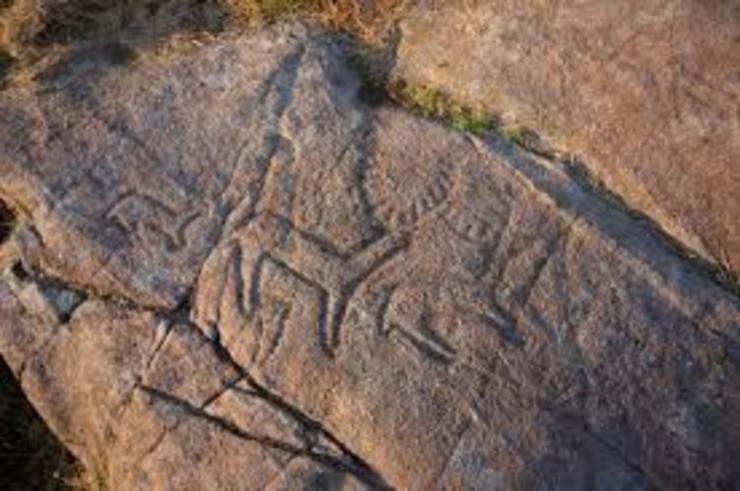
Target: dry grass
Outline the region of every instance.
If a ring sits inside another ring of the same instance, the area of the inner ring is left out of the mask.
[[[11,4],[0,12],[0,50],[25,63],[32,62],[42,56],[50,47],[88,40],[126,39],[136,41],[148,41],[167,36],[179,31],[192,30],[217,30],[223,28],[229,15],[213,0],[196,1],[192,0],[11,0]]]
[[[241,22],[251,23],[258,22],[271,22],[294,18],[315,21],[329,30],[347,32],[365,41],[375,41],[384,35],[390,25],[400,14],[409,3],[409,0],[223,0],[230,13]]]
[[[252,27],[284,20],[302,20],[319,25],[331,31],[344,33],[364,44],[380,43],[409,0],[0,0],[0,90],[12,67],[22,70],[39,61],[56,45],[73,44],[89,40],[108,40],[121,37],[135,45],[155,42],[181,32],[194,31],[218,32],[228,27]],[[83,470],[52,434],[24,397],[8,368],[0,357],[0,490],[44,489],[49,490],[98,490],[106,488],[103,482]],[[0,200],[0,242],[7,238],[14,221],[13,213]]]
[[[22,80],[34,72],[29,67],[37,66],[55,46],[73,44],[88,41],[124,41],[136,48],[142,48],[179,34],[218,33],[231,28],[253,28],[280,21],[298,20],[320,26],[332,32],[341,33],[366,46],[392,46],[389,42],[395,24],[407,7],[417,0],[0,0],[0,91],[10,79]]]
[[[50,46],[71,43],[89,39],[124,38],[134,41],[154,41],[182,31],[203,31],[216,32],[232,26],[252,26],[284,20],[298,19],[318,24],[330,30],[348,33],[364,42],[375,42],[381,39],[411,0],[0,0],[0,52],[25,62],[36,59]]]

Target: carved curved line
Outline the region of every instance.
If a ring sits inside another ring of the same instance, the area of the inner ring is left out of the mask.
[[[290,314],[290,307],[282,302],[277,302],[278,310],[277,315],[273,316],[274,333],[270,342],[267,353],[265,356],[265,360],[270,358],[276,351],[282,339],[285,328],[286,317]]]
[[[340,343],[341,331],[349,304],[357,291],[366,279],[395,257],[410,244],[407,237],[401,237],[385,236],[356,255],[352,262],[356,264],[364,259],[363,256],[373,249],[378,247],[382,252],[381,256],[373,260],[357,272],[351,280],[344,285],[338,299],[332,304],[332,317],[329,329],[331,345],[332,349],[336,349]],[[383,243],[390,241],[389,245]]]
[[[259,283],[262,269],[266,261],[269,261],[290,274],[305,284],[313,288],[319,296],[317,316],[317,332],[319,344],[324,352],[329,356],[333,356],[333,352],[330,344],[330,333],[328,325],[328,309],[335,310],[337,299],[326,290],[323,286],[300,273],[281,260],[265,252],[258,257],[259,266],[255,266],[255,275],[253,275],[252,290],[250,297],[253,305],[258,308],[260,295],[259,288]],[[332,307],[328,306],[332,303]]]
[[[195,212],[188,216],[184,221],[178,228],[175,235],[178,246],[177,248],[179,249],[183,247],[187,244],[187,233],[189,228],[194,225],[197,220],[203,215],[199,212]]]
[[[401,342],[406,341],[419,353],[435,362],[442,364],[446,366],[452,364],[455,360],[454,355],[446,352],[439,346],[428,340],[416,336],[406,329],[399,326],[394,326],[391,330],[391,332],[397,332],[400,336]]]
[[[394,294],[399,285],[395,284],[390,286],[388,290],[384,293],[379,308],[378,314],[376,317],[376,329],[378,334],[385,335],[389,335],[389,330],[384,328],[386,324],[386,318],[389,307]]]
[[[174,209],[157,198],[154,197],[135,190],[128,190],[121,194],[108,208],[104,213],[104,215],[108,219],[111,213],[116,213],[116,209],[122,206],[129,201],[134,201],[138,199],[156,208],[162,209],[171,216],[176,216],[177,214]]]

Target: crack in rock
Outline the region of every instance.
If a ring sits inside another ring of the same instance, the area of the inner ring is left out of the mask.
[[[15,214],[7,203],[0,198],[0,246],[2,246],[9,238],[16,222],[16,218]]]
[[[647,479],[672,488],[720,488],[737,479],[740,435],[733,430],[740,365],[733,362],[740,337],[740,301],[655,237],[650,227],[592,194],[558,164],[525,154],[505,142],[482,140],[418,118],[395,106],[366,107],[357,100],[358,83],[333,43],[305,30],[277,27],[272,31],[185,44],[88,76],[81,72],[50,91],[48,81],[0,92],[0,196],[23,205],[23,220],[14,229],[7,204],[0,203],[0,254],[5,254],[0,281],[0,354],[24,367],[24,389],[46,419],[92,469],[102,469],[119,488],[259,488],[272,480],[308,487],[327,471],[360,487],[405,489],[622,488]]]
[[[310,458],[320,464],[342,472],[346,472],[354,475],[373,489],[391,489],[377,473],[373,471],[353,454],[348,454],[346,459],[339,459],[334,456],[315,451],[267,436],[260,436],[241,429],[237,424],[209,413],[202,408],[193,407],[188,402],[153,388],[142,385],[139,389],[156,398],[178,407],[185,411],[188,415],[202,419],[215,426],[243,440],[255,443],[268,448],[275,449],[293,456],[301,456]],[[295,416],[301,413],[291,407],[291,415]],[[257,395],[263,398],[268,394],[262,390]],[[301,415],[301,423],[305,424],[306,418]],[[286,406],[281,404],[280,409],[285,410]],[[270,395],[268,400],[274,400],[274,396]],[[157,440],[161,445],[161,439]]]

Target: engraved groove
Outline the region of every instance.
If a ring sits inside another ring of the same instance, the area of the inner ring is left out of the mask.
[[[441,162],[420,170],[414,168],[412,163],[407,162],[384,165],[377,165],[372,169],[367,177],[367,187],[369,196],[374,198],[373,206],[379,219],[387,229],[392,230],[411,226],[417,222],[432,211],[440,207],[449,199],[453,184],[453,173]],[[403,182],[398,190],[396,181]],[[391,173],[394,177],[389,177],[386,173]],[[429,176],[423,173],[434,173]]]
[[[225,265],[218,261],[210,261],[209,268],[213,267],[217,285],[227,284],[229,274],[240,277],[242,268],[233,264],[246,254],[255,258],[252,266],[248,292],[243,292],[241,296],[225,295],[222,286],[220,291],[216,291],[217,298],[212,298],[202,290],[203,297],[199,299],[199,305],[208,304],[214,301],[225,302],[220,310],[229,309],[229,303],[241,303],[246,293],[249,299],[247,315],[238,318],[252,319],[258,345],[264,334],[265,318],[252,316],[265,306],[261,300],[265,267],[269,263],[283,270],[315,291],[318,297],[315,328],[319,344],[327,356],[333,356],[341,341],[341,331],[349,306],[358,290],[366,279],[381,269],[384,265],[409,245],[407,237],[389,235],[369,244],[350,258],[337,257],[335,248],[322,244],[312,249],[317,243],[312,236],[298,231],[286,217],[267,213],[258,215],[263,218],[258,221],[263,226],[256,226],[256,233],[265,232],[274,236],[284,234],[286,239],[292,233],[297,246],[306,254],[312,255],[325,267],[313,272],[304,271],[290,263],[290,259],[281,257],[280,246],[269,246],[257,236],[256,253],[247,245],[252,242],[249,235],[233,244],[238,244],[239,253],[214,251],[212,255],[226,254],[229,258]],[[242,279],[229,282],[243,291],[245,287]],[[213,283],[214,279],[208,276],[208,282]],[[248,230],[247,235],[254,232]]]
[[[136,235],[142,241],[146,240],[146,231],[151,230],[156,234],[162,236],[168,251],[174,252],[183,248],[187,245],[186,230],[199,218],[200,214],[196,212],[188,215],[182,220],[178,220],[179,213],[173,208],[157,198],[137,191],[126,191],[102,214],[105,218],[113,221],[128,234]],[[161,224],[155,218],[161,218]]]
[[[397,333],[400,337],[403,345],[403,340],[409,343],[412,348],[425,357],[435,362],[448,366],[455,362],[454,355],[445,351],[443,346],[435,344],[434,341],[427,338],[421,339],[399,325],[391,325],[390,334]]]

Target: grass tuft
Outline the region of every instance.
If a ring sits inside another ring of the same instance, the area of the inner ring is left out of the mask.
[[[242,21],[253,22],[272,22],[292,19],[299,17],[304,20],[314,20],[329,30],[346,32],[366,41],[380,38],[409,2],[405,0],[224,0],[230,11]]]
[[[555,152],[549,144],[535,131],[527,127],[522,126],[506,127],[502,133],[506,138],[525,150],[545,158],[551,159],[555,159]]]
[[[389,90],[390,97],[403,106],[415,113],[423,117],[436,120],[456,129],[479,134],[494,131],[500,131],[501,121],[499,117],[458,103],[442,91],[426,86],[418,86],[400,82],[393,83]]]

